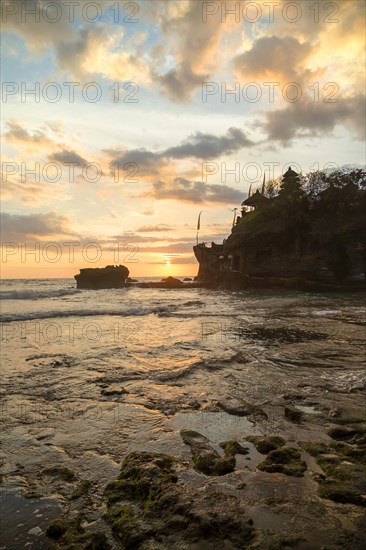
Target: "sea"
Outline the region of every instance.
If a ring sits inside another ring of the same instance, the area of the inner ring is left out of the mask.
[[[288,438],[322,439],[321,426],[311,421],[320,411],[331,410],[343,400],[357,396],[365,387],[364,350],[365,309],[363,296],[358,293],[312,293],[283,290],[249,290],[233,292],[197,288],[163,289],[134,287],[103,290],[78,290],[73,279],[20,279],[1,281],[2,402],[3,442],[1,447],[3,518],[1,548],[48,548],[50,543],[44,535],[45,524],[64,510],[65,503],[43,479],[42,472],[48,467],[64,464],[80,479],[88,479],[94,484],[89,516],[97,521],[105,484],[118,476],[121,461],[130,451],[139,450],[170,453],[188,459],[190,455],[179,434],[182,428],[201,432],[219,450],[219,441],[242,438],[246,434],[285,434]],[[285,402],[294,394],[310,422],[302,426],[290,425],[283,413]],[[232,414],[243,402],[254,411],[252,415]]]

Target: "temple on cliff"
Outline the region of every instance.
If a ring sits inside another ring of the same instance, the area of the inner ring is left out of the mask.
[[[257,284],[269,284],[299,287],[309,285],[340,286],[361,284],[366,272],[366,234],[365,215],[366,209],[365,172],[361,170],[361,185],[347,179],[347,174],[341,174],[339,181],[315,192],[304,191],[301,176],[290,167],[283,176],[278,191],[263,185],[241,203],[241,215],[237,217],[230,234],[221,245],[212,243],[211,249],[202,244],[193,248],[199,264],[198,281],[211,282],[230,287],[240,288]]]

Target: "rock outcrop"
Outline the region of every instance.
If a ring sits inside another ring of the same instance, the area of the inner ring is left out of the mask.
[[[355,170],[349,173],[322,174],[314,183],[312,175],[308,176],[307,187],[302,182],[300,176],[290,169],[283,177],[278,195],[266,197],[258,191],[242,204],[242,212],[227,239],[221,244],[212,243],[211,248],[202,243],[194,247],[194,252],[199,264],[198,281],[216,287],[230,289],[265,287],[278,287],[300,289],[349,289],[365,288],[366,262],[365,220],[366,202],[366,173],[361,170]]]
[[[124,287],[129,274],[129,271],[127,267],[121,265],[117,266],[110,265],[103,268],[90,268],[80,269],[80,274],[74,276],[77,283],[77,288],[82,289],[101,289],[120,288]]]

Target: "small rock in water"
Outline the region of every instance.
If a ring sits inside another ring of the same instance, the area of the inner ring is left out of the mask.
[[[246,402],[241,399],[231,398],[227,398],[217,403],[217,406],[222,410],[228,414],[236,416],[259,416],[264,418],[268,418],[266,413],[259,407]]]
[[[30,535],[38,536],[42,533],[42,529],[41,528],[37,526],[38,527],[35,527],[29,530],[28,533]]]

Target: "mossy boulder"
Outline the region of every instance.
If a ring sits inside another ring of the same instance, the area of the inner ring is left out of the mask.
[[[246,440],[253,443],[257,450],[262,454],[267,454],[271,451],[277,449],[285,444],[285,440],[278,436],[271,436],[267,437],[257,436],[246,436]]]
[[[112,548],[104,533],[96,532],[87,532],[81,525],[81,521],[80,516],[74,518],[70,518],[63,516],[50,522],[46,530],[46,535],[57,542],[57,548],[68,550],[80,549],[87,550],[108,550]]]
[[[135,452],[127,456],[123,463],[119,477],[116,481],[111,482],[105,489],[105,495],[108,505],[126,499],[131,499],[144,503],[152,498],[157,499],[161,493],[163,486],[177,482],[177,477],[172,467],[175,460],[172,456],[153,453],[139,453]]]
[[[290,448],[283,448],[270,451],[265,460],[258,465],[258,469],[266,472],[273,473],[275,472],[282,473],[289,476],[301,477],[307,468],[306,462],[301,459],[301,454],[297,449],[288,447]]]
[[[149,537],[152,532],[152,530],[145,527],[140,519],[141,514],[135,513],[130,505],[116,505],[109,508],[108,512],[104,515],[104,519],[111,525],[113,536],[121,543],[123,548],[138,548],[142,541]]]
[[[200,433],[190,430],[181,430],[181,435],[183,442],[191,448],[192,457],[195,469],[200,472],[212,476],[220,476],[232,472],[235,468],[236,463],[235,458],[235,454],[230,453],[230,454],[225,453],[225,457],[221,457],[218,452],[211,447],[207,438]]]
[[[299,446],[311,455],[315,457],[316,457],[320,454],[329,452],[329,448],[326,444],[317,442],[311,442],[301,441],[300,443],[299,441]]]
[[[360,465],[347,462],[335,462],[329,461],[325,455],[324,457],[318,460],[319,465],[323,468],[327,476],[325,480],[320,480],[319,485],[319,496],[332,500],[336,502],[356,504],[362,506],[366,506],[366,469]]]
[[[327,431],[328,435],[334,439],[338,441],[346,441],[350,443],[362,444],[366,444],[366,426],[363,424],[354,424],[350,426],[339,426],[331,428]]]
[[[177,481],[177,476],[174,469],[178,463],[171,457],[163,454],[135,452],[127,456],[123,462],[118,480],[109,484],[104,492],[108,509],[104,518],[111,526],[113,535],[123,550],[136,550],[140,548],[187,548],[193,545],[198,548],[202,547],[223,548],[228,544],[234,548],[245,548],[253,538],[255,529],[249,524],[240,500],[235,496],[219,493],[210,493],[186,485],[181,481]]]
[[[220,443],[220,447],[224,450],[225,456],[230,457],[232,457],[236,455],[236,454],[240,454],[245,455],[249,453],[248,449],[241,446],[237,441],[233,440],[231,440]]]
[[[301,442],[301,447],[315,457],[319,466],[321,467],[325,475],[318,479],[320,496],[337,502],[354,504],[362,506],[366,506],[366,465],[365,467],[366,448],[362,446],[353,445],[343,441],[334,441],[327,445],[319,443]],[[339,438],[338,430],[335,435]]]

